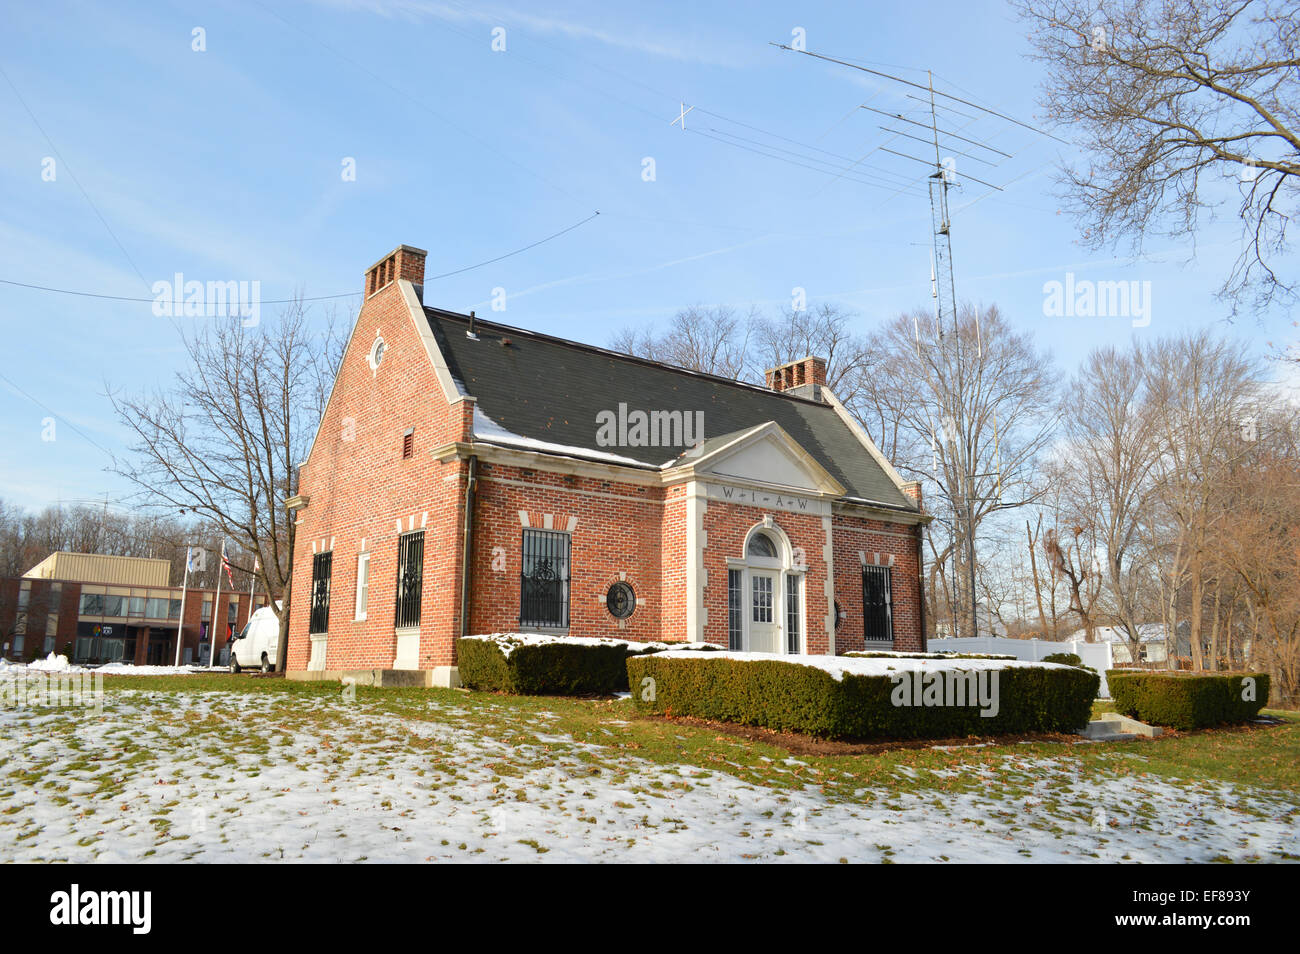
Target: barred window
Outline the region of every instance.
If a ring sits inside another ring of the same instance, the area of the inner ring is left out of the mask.
[[[790,574],[787,576],[786,599],[787,647],[788,652],[796,655],[799,651],[800,619],[800,575]]]
[[[309,626],[309,633],[326,633],[328,628],[331,568],[332,570],[332,552],[317,553],[313,558],[312,575],[311,604]],[[210,604],[205,600],[205,612],[210,611]]]
[[[864,639],[869,642],[892,642],[891,587],[890,567],[868,565],[863,567]]]
[[[728,569],[728,619],[729,649],[733,651],[743,651],[742,583],[743,572],[737,569]]]
[[[569,571],[571,542],[569,534],[555,531],[524,529],[522,540],[520,624],[524,626],[563,628],[569,625]]]
[[[399,539],[398,571],[395,622],[396,628],[413,627],[420,625],[424,542],[424,530],[403,534]]]

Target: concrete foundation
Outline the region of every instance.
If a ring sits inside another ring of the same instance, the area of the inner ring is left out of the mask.
[[[354,684],[360,686],[385,687],[460,688],[461,684],[457,666],[444,666],[431,669],[366,669],[344,670],[299,670],[286,672],[286,678],[295,681],[325,681]]]

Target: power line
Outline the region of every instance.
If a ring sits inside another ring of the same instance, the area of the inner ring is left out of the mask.
[[[449,272],[427,278],[426,283],[459,274],[491,264],[519,254],[546,243],[576,229],[599,216],[601,212],[597,211],[580,221],[546,237],[503,255]],[[20,282],[14,280],[0,279],[0,283],[30,289],[69,295],[107,300],[134,302],[155,302],[157,298],[143,298],[102,294]],[[270,300],[258,304],[281,304],[302,301],[306,302],[337,299],[362,295],[362,291],[332,295]]]
[[[767,149],[788,154],[807,161],[819,163],[846,174],[850,172],[862,160],[854,160],[848,157],[837,157],[851,164],[847,167],[836,166],[828,161],[805,155],[801,153],[740,136],[710,127],[704,127],[711,132]],[[895,172],[877,167],[864,165],[863,168],[882,175],[892,176],[897,179],[907,179]],[[887,187],[900,184],[886,180],[882,183],[874,183]],[[859,179],[855,181],[869,182],[869,179]]]
[[[70,165],[66,161],[6,72],[0,66],[0,73],[38,130],[44,138],[60,164],[63,166],[92,210],[121,252],[143,283],[148,284],[140,270],[83,186]]]
[[[30,394],[1,372],[0,379],[28,400],[44,410],[57,420],[61,421],[88,442],[114,460],[115,455],[92,438],[70,421]]]
[[[893,187],[897,183],[877,183],[850,175],[848,169],[839,169],[834,173],[830,170],[820,168],[760,150],[696,129],[687,129],[689,133],[706,137],[727,145],[803,168],[826,175],[833,175],[837,178],[846,178],[851,181],[877,188],[887,189]],[[822,161],[807,157],[803,157],[812,162]],[[902,186],[903,190],[910,186]]]

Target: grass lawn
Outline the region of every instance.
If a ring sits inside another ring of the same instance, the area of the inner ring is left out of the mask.
[[[665,860],[974,861],[997,860],[1300,861],[1293,832],[1300,806],[1300,717],[1279,712],[1286,725],[1213,730],[1124,743],[1014,740],[900,748],[802,745],[792,749],[711,726],[638,718],[628,702],[499,696],[446,690],[384,690],[227,675],[107,678],[103,713],[72,709],[0,709],[0,860],[205,860],[412,861],[435,860]]]

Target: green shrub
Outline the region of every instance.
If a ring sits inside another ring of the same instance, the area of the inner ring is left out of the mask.
[[[558,640],[536,645],[514,645],[508,655],[499,640],[485,638],[463,638],[457,641],[459,674],[463,685],[473,689],[528,695],[604,695],[628,690],[626,660],[637,653],[658,652],[664,648],[662,644],[620,644],[592,645]]]
[[[1043,657],[1041,661],[1045,662],[1077,667],[1083,667],[1082,659],[1079,655],[1072,653],[1053,653]]]
[[[1270,687],[1269,675],[1260,673],[1191,673],[1108,670],[1107,680],[1116,711],[1148,723],[1185,729],[1246,722],[1256,717],[1267,701]],[[1248,678],[1254,679],[1253,700],[1242,698],[1248,693],[1243,681]]]
[[[893,704],[895,681],[890,675],[844,674],[840,680],[820,668],[777,660],[708,659],[667,654],[629,657],[626,664],[634,703],[641,712],[685,716],[802,733],[816,737],[847,740],[937,738],[1033,732],[1071,732],[1087,724],[1100,681],[1097,673],[1076,669],[1036,667],[998,668],[997,713],[982,717],[979,706],[909,706]]]

